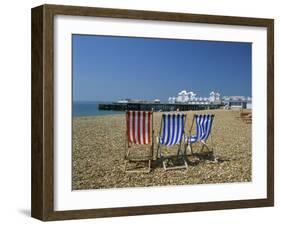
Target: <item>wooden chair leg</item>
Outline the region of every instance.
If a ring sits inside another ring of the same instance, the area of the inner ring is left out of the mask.
[[[178,166],[167,167],[165,161],[164,162],[165,158],[162,156],[161,155],[161,159],[163,167],[165,171],[169,170],[178,169],[188,169],[188,165],[186,159],[186,155],[183,153],[182,152],[180,144],[178,149],[177,156],[178,160],[181,157],[183,159],[184,163],[184,165]]]
[[[125,173],[149,173],[151,170],[151,162],[150,158],[148,161],[147,159],[148,163],[148,169],[146,170],[127,170],[127,166],[130,161],[129,157],[130,153],[130,149],[128,147],[127,153],[125,157],[125,161],[124,168]],[[151,152],[151,158],[153,158],[153,146],[152,145],[150,150]],[[138,161],[133,161],[133,160],[130,162],[136,162]]]
[[[124,172],[128,171],[127,170],[127,165],[128,161],[127,158],[128,158],[130,153],[130,149],[128,147],[126,142],[125,144],[125,150],[124,163],[125,161],[124,166]]]
[[[205,144],[203,142],[201,149],[200,148],[200,153],[204,150]],[[207,149],[208,149],[208,148],[207,147]]]
[[[209,152],[210,150],[207,144],[203,141],[201,141],[202,145],[201,151],[203,151],[204,147],[206,147]]]
[[[157,146],[156,154],[155,158],[158,159],[159,146],[159,143]]]
[[[187,160],[185,158],[184,163],[187,170],[188,168]]]
[[[184,152],[186,156],[187,154],[186,150],[187,150],[188,143],[185,143],[184,146]]]
[[[207,148],[209,152],[211,152],[209,146],[205,143],[207,142],[201,142],[202,144],[202,150],[205,146]],[[214,157],[213,162],[216,163],[218,162],[218,160],[214,155],[214,153],[213,153],[213,157]],[[212,151],[213,151],[213,147],[211,147]]]
[[[164,161],[165,160],[162,160],[162,164],[165,172],[167,170],[166,165]]]
[[[193,156],[193,150],[191,142],[188,146],[192,156]]]

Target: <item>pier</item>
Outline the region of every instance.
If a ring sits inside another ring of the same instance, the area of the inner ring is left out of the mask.
[[[179,103],[129,103],[122,103],[112,102],[114,103],[106,104],[99,104],[99,110],[123,111],[130,111],[128,110],[137,111],[152,111],[150,110],[157,111],[175,111],[179,110],[180,111],[199,110],[218,109],[224,105],[220,104],[199,104]]]

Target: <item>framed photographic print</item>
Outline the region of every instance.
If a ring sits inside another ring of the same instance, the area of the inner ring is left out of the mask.
[[[242,208],[274,206],[274,19],[251,18],[100,8],[52,5],[43,5],[32,9],[32,216],[45,221],[54,220],[107,217]]]

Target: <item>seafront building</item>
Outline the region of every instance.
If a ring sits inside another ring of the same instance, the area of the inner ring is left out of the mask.
[[[176,103],[189,104],[208,105],[212,104],[216,104],[224,106],[225,109],[251,109],[252,107],[252,98],[250,97],[238,96],[223,96],[222,98],[220,93],[214,91],[210,92],[209,97],[198,97],[197,94],[191,91],[181,90],[176,97],[169,97],[168,99],[168,103],[174,104]]]
[[[199,105],[206,104],[211,104],[215,103],[218,104],[222,103],[222,101],[220,97],[220,93],[212,91],[209,96],[210,97],[198,97],[197,94],[191,91],[187,92],[186,90],[183,90],[179,92],[177,97],[169,97],[168,100],[169,103],[177,103],[196,104],[201,104]]]
[[[252,109],[252,99],[251,97],[237,96],[227,96],[223,97],[223,100],[222,100],[225,106],[225,108],[232,109]]]

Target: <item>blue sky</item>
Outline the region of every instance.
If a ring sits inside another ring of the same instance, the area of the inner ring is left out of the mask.
[[[78,35],[73,35],[72,39],[73,75],[73,97],[74,101],[113,101],[124,98],[152,100],[156,98],[166,102],[169,96],[176,96],[178,92],[184,89],[190,91],[196,92],[198,97],[208,97],[212,90],[220,92],[222,96],[235,95],[251,96],[252,65],[251,61],[252,47],[251,43],[244,43],[184,40],[145,38],[113,37],[109,36]]]

